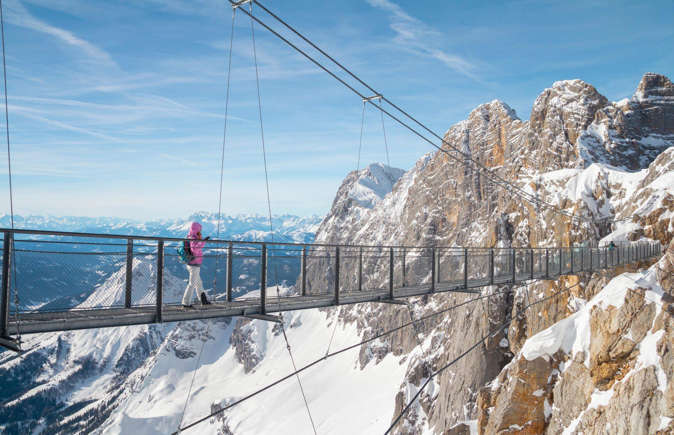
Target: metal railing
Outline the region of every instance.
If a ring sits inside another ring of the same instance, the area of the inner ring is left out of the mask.
[[[2,296],[0,314],[0,338],[20,331],[23,322],[25,332],[69,329],[249,314],[264,315],[270,312],[371,301],[391,301],[398,298],[443,291],[474,292],[477,287],[542,279],[553,279],[562,275],[601,270],[660,255],[662,246],[656,242],[626,243],[611,247],[500,248],[385,246],[279,243],[227,240],[206,240],[201,275],[213,305],[190,313],[180,309],[180,302],[187,272],[179,261],[176,249],[185,240],[181,238],[3,229]],[[61,298],[46,305],[31,304],[31,297],[43,296],[47,291]],[[11,301],[10,289],[21,292],[23,303],[19,306]],[[102,319],[108,309],[110,318]]]

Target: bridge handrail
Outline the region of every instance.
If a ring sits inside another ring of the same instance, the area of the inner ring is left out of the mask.
[[[603,248],[599,246],[559,246],[537,247],[486,247],[429,245],[422,246],[408,245],[364,245],[350,244],[318,243],[314,242],[308,243],[235,240],[227,239],[210,239],[204,241],[208,244],[226,245],[230,244],[262,246],[290,246],[300,248],[310,247],[333,248],[339,247],[344,248],[386,249],[414,249],[423,250],[434,248],[439,250],[452,249],[490,250],[529,249],[535,250],[583,248]],[[188,241],[191,239],[165,236],[155,236],[112,234],[43,230],[22,229],[0,228],[0,232],[5,233],[50,236],[76,237],[106,239],[133,240],[176,242]],[[50,243],[47,241],[22,239],[14,241]],[[630,242],[621,242],[616,245],[629,245]],[[79,242],[84,244],[87,242]]]

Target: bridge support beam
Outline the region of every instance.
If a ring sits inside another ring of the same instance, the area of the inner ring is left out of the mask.
[[[358,291],[362,291],[362,286],[363,264],[363,248],[361,247],[359,248],[358,265],[358,272],[357,285]]]
[[[402,287],[405,287],[406,285],[406,248],[403,248],[402,263]]]
[[[157,246],[157,262],[156,285],[156,306],[155,323],[162,323],[163,290],[163,279],[164,257],[164,241],[159,239]]]
[[[302,248],[301,261],[301,294],[302,296],[306,296],[306,274],[307,254],[307,250],[306,246]]]
[[[232,292],[233,280],[232,282],[233,274],[233,246],[231,242],[229,242],[227,250],[227,262],[226,269],[227,267],[226,284],[226,301],[231,303],[232,299]]]
[[[431,292],[435,292],[436,271],[436,249],[432,247],[431,252]]]
[[[511,261],[512,275],[511,282],[514,284],[516,281],[516,252],[515,248],[511,248]]]
[[[267,276],[267,244],[262,244],[261,257],[260,280],[260,314],[266,314],[266,298]]]
[[[394,249],[391,247],[389,251],[389,297],[392,301],[394,298]]]
[[[489,284],[492,285],[494,284],[494,249],[490,247],[489,256]]]
[[[133,239],[129,238],[127,241],[126,264],[125,277],[125,308],[130,308],[132,301],[132,275],[133,253]]]
[[[463,248],[463,288],[468,288],[468,248]]]
[[[0,338],[5,338],[9,336],[8,331],[10,300],[10,279],[11,245],[13,234],[8,231],[4,232],[3,249],[2,280],[2,292],[0,304]]]
[[[340,277],[340,249],[338,245],[335,249],[335,274],[334,291],[335,305],[339,305],[340,301],[339,287],[340,287],[339,279]]]

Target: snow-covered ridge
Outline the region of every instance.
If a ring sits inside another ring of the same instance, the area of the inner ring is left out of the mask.
[[[375,204],[386,196],[393,188],[395,184],[405,172],[401,169],[390,167],[382,163],[374,163],[369,165],[358,173],[357,181],[353,184],[348,193],[348,197],[354,200],[363,207],[372,208]]]

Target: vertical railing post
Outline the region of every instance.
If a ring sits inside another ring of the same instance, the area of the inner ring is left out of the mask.
[[[562,267],[563,253],[562,247],[558,249],[559,259],[559,276],[562,276],[563,271]]]
[[[402,287],[405,287],[406,285],[406,248],[403,247],[402,264]]]
[[[512,283],[516,283],[516,252],[515,248],[511,248],[511,255],[512,279]]]
[[[468,248],[463,248],[463,288],[468,288]]]
[[[157,261],[156,284],[156,316],[155,323],[162,323],[163,292],[163,280],[164,258],[164,241],[159,239],[157,246]]]
[[[340,249],[338,245],[335,249],[335,272],[334,289],[335,305],[339,305],[340,301],[339,296],[339,289],[340,285],[339,281],[340,275]]]
[[[592,272],[594,271],[593,260],[593,249],[591,246],[589,249],[589,268],[590,272]]]
[[[359,248],[358,267],[358,291],[362,291],[362,286],[363,266],[363,248],[361,247]]]
[[[492,285],[494,284],[494,249],[490,247],[489,256],[489,284]]]
[[[2,280],[2,297],[0,309],[0,337],[9,337],[8,325],[9,321],[10,293],[10,271],[11,251],[10,247],[13,236],[13,233],[6,231],[4,232],[3,249]]]
[[[437,284],[441,283],[441,275],[440,277],[441,269],[440,270],[441,261],[442,249],[438,249],[435,253],[434,260],[435,258],[435,275]]]
[[[261,314],[266,314],[266,299],[267,277],[267,245],[263,243],[261,251],[260,284],[260,306]]]
[[[389,297],[390,299],[394,299],[394,250],[392,246],[389,251]]]
[[[549,278],[549,262],[550,264],[549,257],[549,249],[546,248],[545,251],[545,258],[546,256],[545,265],[545,277],[548,278]]]
[[[608,249],[605,245],[604,249],[604,253],[605,261],[604,260],[605,269],[608,269],[609,265],[608,264]]]
[[[570,256],[571,269],[570,271],[572,275],[574,271],[574,250],[573,245],[571,245],[570,250]]]
[[[306,272],[307,254],[307,250],[306,246],[302,248],[301,261],[301,294],[302,296],[306,296]]]
[[[431,292],[435,292],[436,271],[436,249],[434,246],[431,250]]]
[[[230,241],[227,248],[227,262],[226,267],[227,271],[226,278],[226,301],[231,303],[232,299],[233,277],[233,245]]]
[[[530,279],[533,280],[534,278],[534,260],[533,249],[530,249],[529,254],[530,254],[529,257],[531,270],[530,271]]]
[[[126,262],[125,279],[125,308],[130,308],[132,301],[132,276],[133,254],[133,239],[129,238],[127,241]]]

